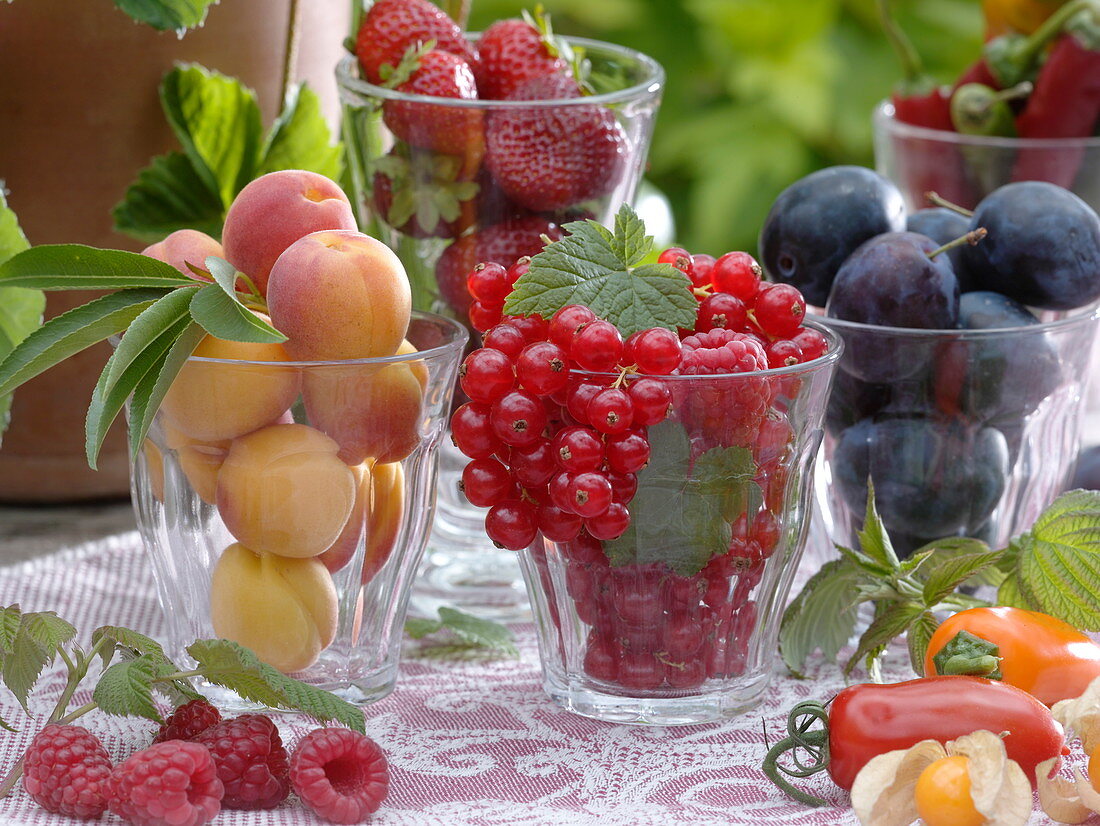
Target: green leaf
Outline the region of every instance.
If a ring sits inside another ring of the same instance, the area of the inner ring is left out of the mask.
[[[1020,589],[1024,597],[1035,609],[1052,615],[1082,630],[1100,631],[1100,554],[1089,548],[1076,547],[1067,541],[1044,541],[1035,536],[1025,536],[1018,541],[1021,549],[1018,572]]]
[[[505,625],[485,619],[442,605],[438,610],[442,625],[473,645],[484,647],[499,651],[513,657],[519,656],[512,633]]]
[[[33,246],[0,265],[0,286],[26,287],[47,290],[88,289],[117,290],[139,288],[169,288],[194,284],[195,280],[183,275],[171,265],[141,254],[116,250],[99,249],[77,244]]]
[[[715,498],[719,505],[723,518],[731,523],[743,514],[754,511],[762,500],[762,492],[755,481],[756,467],[751,450],[741,447],[711,448],[699,456],[692,471],[701,495]]]
[[[219,193],[223,206],[228,206],[236,194],[253,178],[262,136],[262,119],[254,92],[235,79],[193,64],[177,66],[166,75],[161,85],[161,102],[168,120],[198,175],[212,192]]]
[[[104,713],[120,716],[139,716],[158,722],[162,721],[152,697],[153,680],[158,670],[157,665],[150,657],[142,655],[131,660],[118,662],[102,673],[93,691],[93,699]]]
[[[133,660],[139,657],[147,658],[154,666],[154,689],[163,694],[175,705],[180,705],[190,700],[202,698],[202,695],[195,691],[187,680],[181,679],[164,680],[169,675],[181,671],[165,653],[161,645],[151,638],[125,627],[115,626],[102,626],[93,631],[91,639],[93,647],[98,646],[105,668],[117,650],[124,660]]]
[[[5,684],[12,692],[25,711],[30,714],[26,699],[42,671],[53,659],[43,646],[29,634],[22,623],[13,640],[10,653],[5,656],[3,664],[3,679]]]
[[[405,623],[404,629],[407,634],[414,639],[420,639],[425,637],[442,629],[443,623],[441,620],[418,617],[409,617]]]
[[[123,290],[92,301],[54,318],[29,335],[0,364],[0,394],[5,394],[27,381],[74,354],[125,329],[133,319],[166,293],[160,290]]]
[[[1022,608],[1028,610],[1035,610],[1035,605],[1026,598],[1021,590],[1019,576],[1016,571],[1008,574],[997,589],[996,605]]]
[[[845,666],[844,671],[845,676],[849,675],[859,661],[864,659],[867,672],[873,676],[877,673],[878,659],[887,646],[897,637],[908,630],[925,611],[923,606],[912,603],[880,603],[880,610],[860,639],[856,650]]]
[[[863,529],[857,533],[862,551],[868,556],[889,569],[896,570],[900,564],[884,525],[877,511],[872,480],[868,477],[868,495]]]
[[[190,355],[207,334],[198,324],[190,323],[180,334],[160,364],[159,370],[150,372],[135,386],[131,400],[129,415],[130,454],[132,461],[136,461],[156,412],[174,380]]]
[[[838,653],[853,633],[857,619],[858,599],[858,587],[868,576],[844,559],[828,561],[806,584],[784,612],[779,633],[779,646],[782,659],[793,673],[800,675],[807,658],[818,648],[829,662],[835,662]]]
[[[18,603],[17,604],[0,609],[0,657],[8,654],[12,649],[13,642],[21,622],[21,613]]]
[[[188,653],[197,661],[204,677],[210,681],[234,691],[242,697],[271,707],[299,711],[321,722],[337,721],[359,732],[365,732],[365,721],[361,710],[329,693],[288,677],[260,660],[247,648],[228,640],[198,640],[187,648]]]
[[[953,593],[958,586],[995,563],[1000,559],[1002,552],[989,550],[985,544],[977,540],[972,540],[975,546],[984,549],[950,555],[933,562],[924,585],[923,594],[926,605],[933,607],[949,594]]]
[[[746,469],[737,452],[730,453],[718,448],[721,454],[701,457],[694,473],[690,469],[690,445],[685,429],[677,423],[666,421],[648,429],[651,453],[649,464],[638,473],[638,489],[629,506],[632,522],[621,538],[605,543],[605,549],[613,565],[664,563],[681,576],[693,576],[714,556],[728,552],[732,529],[724,514],[731,501],[745,494],[735,489],[746,485]],[[754,471],[748,470],[749,480]]]
[[[208,7],[219,0],[115,0],[116,6],[138,22],[145,23],[161,31],[189,29],[200,25],[204,22]]]
[[[612,322],[625,337],[637,331],[654,327],[673,329],[693,326],[698,305],[685,275],[669,264],[648,264],[634,267],[629,261],[639,261],[649,250],[643,242],[644,228],[636,214],[625,204],[616,218],[616,234],[592,220],[565,224],[568,236],[549,245],[533,257],[528,271],[515,284],[505,306],[505,313],[521,315],[537,314],[548,319],[560,308],[569,304],[587,305],[599,316]]]
[[[59,647],[76,636],[76,630],[71,624],[57,616],[54,611],[26,613],[22,615],[21,626],[46,652],[51,662]]]
[[[318,96],[305,82],[290,88],[282,110],[269,132],[260,156],[260,161],[254,175],[258,177],[269,172],[287,169],[301,169],[315,172],[338,181],[342,171],[342,149],[339,143],[335,142],[322,113]]]
[[[0,362],[28,335],[41,325],[45,304],[45,296],[41,291],[15,287],[2,287],[0,291]],[[2,186],[0,186],[0,264],[30,246],[20,228],[14,212],[7,205]],[[11,393],[0,394],[0,438],[6,429],[10,411]]]
[[[909,628],[907,634],[907,643],[911,666],[916,674],[924,677],[924,662],[929,642],[939,624],[934,615],[926,611],[920,614]]]
[[[858,550],[834,543],[834,548],[846,559],[852,564],[877,577],[884,578],[892,575],[896,572],[888,566],[879,562]]]
[[[218,338],[235,341],[248,342],[279,343],[287,340],[287,337],[241,304],[235,296],[231,296],[217,284],[200,289],[194,296],[190,306],[190,314],[206,331]]]
[[[186,155],[175,151],[153,158],[149,166],[139,172],[137,180],[129,186],[122,201],[112,209],[115,230],[148,243],[158,242],[172,232],[182,229],[193,229],[201,231],[215,238],[220,238],[226,207],[217,190],[211,187]]]
[[[181,321],[189,319],[189,306],[193,297],[201,289],[198,285],[174,290],[164,296],[142,311],[128,326],[105,370],[104,392],[109,392],[133,363],[156,343],[162,340],[165,333],[178,327]]]

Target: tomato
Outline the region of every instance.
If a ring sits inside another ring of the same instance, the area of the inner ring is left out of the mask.
[[[971,793],[971,784],[968,771],[970,761],[964,756],[950,756],[938,760],[929,765],[919,776],[914,791],[915,801],[918,813],[927,826],[982,826],[987,819],[976,810]]]
[[[930,676],[939,673],[932,658],[962,630],[991,643],[999,649],[1001,680],[1028,692],[1047,705],[1065,699],[1079,697],[1091,682],[1100,676],[1100,647],[1087,636],[1063,621],[1043,613],[1008,607],[970,609],[957,613],[943,622],[931,637],[925,660],[925,673]]]
[[[923,739],[934,739],[941,743],[983,729],[996,733],[1007,732],[1004,741],[1008,757],[1018,762],[1034,785],[1035,767],[1044,760],[1061,757],[1064,743],[1063,729],[1044,705],[1026,692],[1005,683],[967,676],[945,676],[924,678],[893,684],[861,684],[844,689],[832,701],[828,714],[829,774],[840,787],[850,789],[857,773],[873,757],[896,749],[906,749]]]

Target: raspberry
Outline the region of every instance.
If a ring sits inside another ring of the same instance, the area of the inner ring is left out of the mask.
[[[751,334],[735,332],[727,329],[717,328],[707,332],[695,334],[684,339],[682,343],[684,353],[679,372],[684,375],[699,375],[748,372],[767,369],[768,363],[764,348],[759,339]]]
[[[112,769],[109,757],[98,739],[83,727],[72,725],[47,724],[34,738],[25,755],[23,783],[25,789],[34,801],[49,812],[80,818],[98,818],[106,808],[106,785]]]
[[[115,768],[108,781],[108,803],[111,811],[136,826],[201,826],[219,814],[224,789],[210,752],[205,746],[195,742],[172,740],[153,745],[132,755],[124,762]]]
[[[223,807],[235,809],[270,809],[282,802],[289,795],[288,756],[279,736],[278,729],[268,716],[256,714],[248,714],[224,721],[208,729],[195,738],[195,742],[205,745],[212,755],[218,776],[224,786]]]
[[[162,725],[154,739],[153,744],[173,740],[189,740],[222,721],[218,709],[204,699],[195,699],[177,708]]]
[[[357,823],[378,809],[388,792],[389,784],[388,762],[379,746],[366,736],[344,728],[321,728],[308,733],[299,743],[290,761],[290,778],[294,791],[307,806],[319,815],[335,823],[348,824]]]
[[[700,435],[723,446],[751,445],[769,404],[771,389],[766,378],[753,376],[697,382],[690,392],[682,391],[676,406],[683,409],[685,418]],[[737,374],[767,369],[767,358],[764,347],[756,336],[724,329],[716,329],[684,338],[684,355],[679,371],[685,375]]]

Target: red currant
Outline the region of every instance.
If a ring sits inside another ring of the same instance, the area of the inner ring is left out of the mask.
[[[800,327],[805,315],[806,303],[798,289],[791,284],[766,284],[761,286],[753,304],[753,315],[758,326],[771,337],[786,337],[794,335]]]
[[[761,284],[762,270],[760,266],[752,256],[745,252],[736,251],[727,253],[718,258],[710,273],[711,282],[715,290],[728,293],[747,302],[754,297]]]
[[[666,382],[654,379],[641,378],[634,381],[629,384],[626,391],[633,404],[634,410],[634,421],[636,425],[649,426],[657,424],[666,418],[669,412],[672,400],[671,392]]]
[[[483,333],[501,321],[502,316],[501,311],[501,307],[489,307],[476,300],[471,304],[468,312],[470,323],[476,331]]]
[[[592,399],[604,388],[594,382],[582,381],[569,387],[566,403],[567,412],[580,424],[589,424],[587,409]]]
[[[520,353],[526,345],[526,341],[519,329],[510,323],[502,323],[496,325],[487,331],[483,338],[483,347],[498,350],[514,360]]]
[[[516,375],[521,385],[527,390],[540,396],[547,396],[566,386],[569,378],[569,371],[566,352],[550,341],[541,341],[529,345],[521,352],[516,362]]]
[[[538,508],[538,528],[548,540],[555,542],[569,542],[577,537],[583,525],[581,517],[577,515],[566,511],[551,503],[541,504]]]
[[[628,689],[645,690],[656,689],[664,682],[666,667],[651,654],[640,652],[625,652],[618,666],[617,682]]]
[[[506,275],[506,279],[510,289],[514,285],[517,280],[528,272],[531,259],[530,256],[523,256],[517,260],[507,271]]]
[[[682,662],[691,658],[700,650],[704,641],[704,632],[696,616],[688,612],[678,612],[669,615],[667,620],[663,625],[663,647],[671,661]]]
[[[546,409],[539,399],[526,391],[516,390],[508,393],[494,403],[491,409],[490,420],[493,432],[499,440],[510,446],[517,447],[532,445],[541,437],[547,423]]]
[[[766,345],[765,350],[769,368],[777,368],[790,367],[803,362],[803,355],[801,350],[795,342],[789,339],[777,339]]]
[[[661,252],[657,259],[659,263],[669,264],[678,269],[686,275],[690,276],[693,262],[693,256],[684,249],[677,247],[672,247]]]
[[[505,268],[497,262],[484,262],[476,265],[467,276],[467,288],[473,298],[486,307],[502,307],[512,287],[508,281]]]
[[[593,537],[603,540],[612,540],[622,536],[630,525],[630,515],[626,506],[618,502],[612,501],[604,512],[585,519],[585,527]]]
[[[549,338],[566,352],[570,351],[575,336],[585,325],[597,319],[595,313],[587,307],[582,305],[566,305],[557,311],[551,318],[549,332]]]
[[[486,458],[501,449],[501,441],[495,434],[490,421],[490,406],[471,401],[457,408],[452,416],[451,423],[452,436],[456,445],[462,453],[473,459]]]
[[[601,637],[590,636],[583,660],[583,669],[592,679],[608,682],[618,682],[618,675],[619,654],[612,642]]]
[[[617,328],[608,321],[596,320],[587,324],[575,335],[569,352],[572,359],[580,368],[595,372],[607,372],[613,370],[618,364],[623,352],[623,339]]]
[[[711,283],[711,274],[716,260],[713,256],[706,254],[699,253],[692,256],[692,267],[689,276],[692,282],[693,287],[700,288],[706,286]]]
[[[634,334],[629,359],[637,366],[639,371],[644,374],[663,375],[671,374],[680,363],[681,349],[679,338],[672,330],[656,327]]]
[[[553,455],[558,467],[571,473],[576,473],[597,470],[603,464],[605,451],[603,442],[591,428],[583,426],[569,426],[556,433],[552,442]]]
[[[747,322],[747,310],[742,300],[728,293],[720,292],[706,297],[699,305],[695,330],[697,332],[707,332],[713,329],[720,328],[738,331],[743,330]]]
[[[460,486],[467,499],[474,505],[480,507],[489,507],[497,502],[516,495],[516,487],[510,472],[500,461],[493,457],[484,457],[470,462],[463,470]]]
[[[529,316],[515,316],[509,317],[509,321],[520,330],[528,344],[534,343],[547,340],[548,336],[548,323],[539,316],[535,315]]]
[[[509,454],[509,461],[514,477],[518,483],[526,488],[536,488],[546,485],[557,470],[549,439],[540,438],[533,445],[513,448]]]
[[[589,403],[586,412],[588,420],[599,431],[606,434],[615,434],[625,432],[633,422],[634,412],[633,403],[628,395],[624,390],[617,388],[605,388],[596,393]]]
[[[820,358],[828,348],[828,342],[824,335],[817,330],[807,327],[801,327],[791,339],[801,349],[804,362]]]
[[[614,501],[626,505],[632,500],[637,491],[638,485],[636,473],[619,473],[612,471],[607,474],[608,479],[612,486],[613,496]]]
[[[482,348],[474,351],[467,356],[459,370],[461,388],[471,400],[487,404],[491,404],[513,388],[515,384],[515,376],[511,359],[503,353],[495,349]]]
[[[612,503],[612,490],[611,485],[606,475],[596,472],[585,472],[573,475],[569,483],[568,492],[568,500],[571,510],[586,520],[605,512]]]
[[[552,476],[548,484],[548,494],[551,503],[560,509],[568,513],[574,513],[573,506],[570,498],[569,487],[572,481],[573,474],[566,472],[562,472]]]
[[[485,526],[487,535],[497,545],[510,550],[522,550],[533,543],[538,531],[536,508],[529,502],[517,498],[498,503],[491,508],[486,516]]]
[[[624,433],[608,437],[606,443],[606,456],[608,468],[614,472],[623,474],[635,473],[643,468],[648,463],[650,456],[650,445],[643,432],[632,430]]]

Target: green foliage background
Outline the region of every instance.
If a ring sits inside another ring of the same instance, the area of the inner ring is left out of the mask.
[[[543,0],[558,32],[615,41],[648,53],[665,65],[667,84],[650,157],[649,178],[669,196],[677,220],[678,240],[691,251],[718,254],[733,249],[755,250],[758,230],[773,199],[786,185],[817,168],[840,163],[872,164],[870,113],[900,77],[899,65],[880,29],[874,0]],[[938,81],[948,82],[978,56],[981,29],[980,0],[896,0],[898,17]],[[470,30],[480,30],[499,17],[515,16],[528,4],[520,0],[474,0]]]

